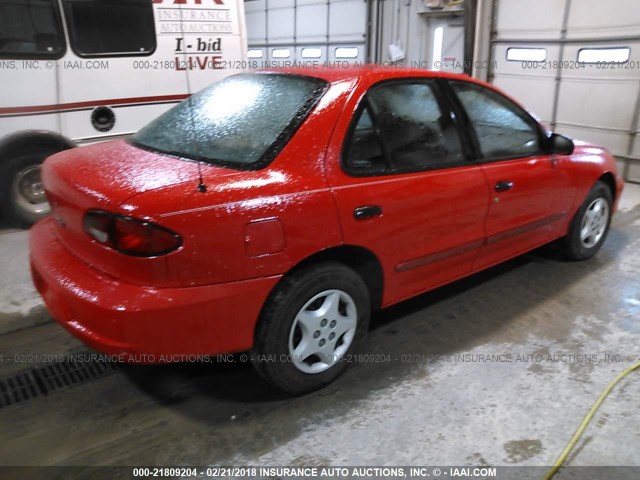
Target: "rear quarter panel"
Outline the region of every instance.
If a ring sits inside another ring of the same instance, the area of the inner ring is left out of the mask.
[[[307,257],[323,249],[341,244],[342,240],[334,200],[328,187],[324,169],[324,158],[328,141],[351,85],[351,81],[342,81],[331,86],[297,132],[272,163],[262,170],[238,172],[218,182],[215,174],[219,169],[202,165],[207,191],[203,193],[197,191],[197,184],[184,184],[139,195],[124,202],[120,208],[135,217],[143,216],[179,233],[183,238],[183,248],[168,255],[167,284],[188,286],[221,283],[282,274]]]

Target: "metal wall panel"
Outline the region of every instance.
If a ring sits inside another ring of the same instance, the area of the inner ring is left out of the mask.
[[[617,155],[640,157],[640,141],[637,137],[640,117],[640,6],[637,0],[619,0],[615,2],[603,2],[599,0],[494,0],[494,33],[491,43],[491,55],[497,62],[489,79],[526,105],[553,128],[561,133],[603,145]],[[577,63],[579,51],[584,48],[610,48],[627,46],[630,50],[629,61],[621,64],[605,65]],[[506,61],[506,51],[512,47],[545,48],[547,53],[546,63],[528,64]]]
[[[507,61],[507,50],[515,46],[522,48],[538,48],[538,45],[530,43],[519,43],[515,45],[508,43],[495,44],[494,53],[497,67],[494,71],[493,83],[523,103],[525,107],[537,116],[545,123],[550,124],[553,113],[553,99],[556,82],[554,70],[540,68],[523,68],[523,61]],[[546,61],[558,61],[560,53],[559,45],[546,46]]]
[[[270,49],[274,47],[287,47],[296,53],[287,60],[310,60],[301,56],[302,47],[322,48],[321,61],[375,62],[388,65],[392,63],[419,68],[427,68],[433,65],[433,41],[434,29],[444,25],[445,30],[443,50],[443,58],[454,59],[457,64],[456,68],[448,68],[449,62],[443,61],[443,70],[462,71],[463,35],[459,34],[463,26],[462,7],[458,4],[441,11],[427,9],[422,0],[245,0],[249,50],[263,50],[263,56],[255,59],[271,60]],[[359,48],[355,58],[341,58],[336,56],[336,48],[343,47]],[[389,48],[392,44],[402,50],[404,57],[396,62],[391,62]],[[367,21],[371,26],[367,32]]]
[[[294,22],[294,10],[291,8],[270,8],[267,12],[267,43],[278,44],[288,44],[292,45],[294,42],[295,23]],[[270,0],[269,5],[270,3],[276,0]]]
[[[326,41],[327,37],[328,7],[324,4],[311,4],[307,5],[298,6],[296,11],[298,28],[301,33],[299,38],[303,38],[306,42],[315,43],[321,43]]]
[[[253,44],[266,44],[267,38],[266,30],[267,26],[266,19],[266,6],[267,0],[254,0],[250,1],[245,1],[245,14],[247,26],[247,34],[249,47]]]
[[[498,6],[498,13],[495,26],[498,38],[529,40],[536,39],[559,39],[562,26],[563,14],[567,0],[500,0]]]
[[[365,38],[366,16],[366,3],[362,0],[352,0],[338,1],[334,0],[329,3],[329,28],[328,37],[330,37],[330,41],[343,42],[364,42]]]
[[[636,0],[618,0],[614,2],[597,0],[573,0],[568,18],[567,31],[567,38],[572,39],[621,37],[626,36],[638,36],[640,28],[640,2]]]
[[[320,62],[337,60],[358,61],[365,61],[366,39],[367,4],[366,0],[254,0],[245,2],[249,50],[263,50],[263,56],[253,60],[284,61],[302,60]],[[353,58],[335,58],[336,49],[341,47],[358,48],[358,55]],[[301,54],[305,48],[321,48],[321,56],[305,57]],[[287,58],[274,56],[272,50],[290,48],[291,55]]]

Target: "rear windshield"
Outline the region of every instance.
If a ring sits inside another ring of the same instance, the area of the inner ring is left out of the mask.
[[[239,74],[227,78],[208,87],[179,104],[146,126],[133,137],[132,143],[145,149],[234,168],[249,169],[261,168],[273,159],[290,138],[323,93],[327,82],[309,77],[280,74]]]

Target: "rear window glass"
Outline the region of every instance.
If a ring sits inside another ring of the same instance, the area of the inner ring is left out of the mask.
[[[60,58],[64,52],[64,38],[62,32],[62,26],[57,4],[52,0],[0,0],[0,58]]]
[[[133,138],[133,144],[150,150],[220,165],[248,169],[260,168],[273,159],[298,127],[323,93],[327,82],[309,77],[279,74],[241,74],[229,77],[199,92],[162,115],[138,132]]]

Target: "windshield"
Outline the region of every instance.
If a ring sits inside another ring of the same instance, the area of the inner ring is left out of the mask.
[[[227,78],[208,87],[179,104],[146,126],[133,137],[133,144],[154,151],[235,168],[261,168],[273,159],[290,138],[323,93],[327,82],[309,77],[281,74],[239,74]]]

